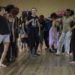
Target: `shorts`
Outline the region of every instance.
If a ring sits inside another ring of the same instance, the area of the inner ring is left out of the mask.
[[[3,41],[3,43],[9,43],[10,41],[10,35],[9,34],[7,35],[1,35],[0,33],[0,45]]]

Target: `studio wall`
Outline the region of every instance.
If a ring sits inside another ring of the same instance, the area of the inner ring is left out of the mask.
[[[0,5],[2,5],[6,6],[8,4],[14,4],[20,8],[20,13],[21,15],[21,11],[22,11],[26,9],[31,9],[32,7],[36,7],[38,10],[38,14],[45,14],[43,15],[48,16],[50,13],[60,11],[67,8],[75,9],[75,0],[0,0]]]

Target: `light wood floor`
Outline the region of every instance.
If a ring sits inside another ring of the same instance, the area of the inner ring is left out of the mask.
[[[29,57],[28,54],[26,54],[22,53],[18,58],[16,62],[13,63],[6,68],[4,68],[0,69],[0,75],[75,75],[75,65],[72,65],[68,63],[68,62],[72,60],[72,58],[68,57],[63,56],[65,55],[60,56],[60,57],[53,54],[51,54],[47,52],[43,53],[42,54],[42,55],[38,57]]]

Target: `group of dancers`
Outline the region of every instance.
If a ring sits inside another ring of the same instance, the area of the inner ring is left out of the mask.
[[[52,26],[49,31],[49,46],[51,50],[55,50],[56,51],[55,54],[57,55],[61,55],[63,47],[64,47],[64,54],[67,56],[69,56],[73,54],[73,59],[74,61],[70,62],[71,64],[75,64],[75,52],[74,53],[75,49],[74,51],[74,46],[75,40],[74,42],[75,36],[74,38],[75,34],[74,36],[75,32],[74,34],[75,26],[75,22],[74,11],[70,9],[66,9],[65,13],[61,18],[57,18],[56,15],[53,19]]]
[[[44,49],[43,48],[43,43],[44,41],[47,48],[48,52],[54,53],[55,55],[60,56],[62,52],[64,46],[64,54],[67,56],[69,56],[73,54],[73,61],[69,63],[75,64],[75,50],[74,46],[75,42],[75,22],[74,11],[70,9],[66,9],[65,12],[66,13],[62,16],[57,15],[55,12],[50,15],[51,16],[47,18],[42,15],[38,16],[37,14],[37,10],[36,8],[32,8],[29,12],[29,10],[23,11],[21,17],[18,18],[17,16],[19,12],[19,8],[15,7],[17,6],[12,5],[8,5],[5,7],[1,6],[0,9],[0,43],[2,47],[1,50],[2,50],[2,54],[0,50],[1,57],[0,62],[0,67],[6,67],[6,65],[4,63],[5,59],[7,59],[7,61],[12,61],[10,60],[15,61],[17,59],[19,48],[17,42],[18,38],[20,39],[21,45],[20,43],[21,47],[21,50],[25,50],[25,49],[27,50],[28,48],[29,55],[33,57],[40,56],[40,54],[38,54],[38,46],[40,46],[40,50]]]

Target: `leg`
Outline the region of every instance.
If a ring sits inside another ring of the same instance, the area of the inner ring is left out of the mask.
[[[40,34],[39,40],[40,44],[39,43],[41,52],[42,54],[43,44],[43,39],[44,35],[42,30],[41,32],[41,36]]]
[[[42,50],[43,44],[41,41],[39,45],[40,45],[40,48],[42,54]]]
[[[71,32],[69,30],[66,34],[65,41],[65,51],[69,56],[70,50],[70,42],[71,38],[70,35],[71,37]]]
[[[47,48],[49,48],[49,39],[48,41],[49,37],[49,32],[47,31],[45,32],[44,33],[44,37],[45,43]]]
[[[37,54],[37,50],[39,45],[39,37],[38,32],[36,32],[35,39],[35,54]]]
[[[35,37],[34,30],[32,28],[29,33],[28,39],[28,43],[30,44],[28,44],[30,51],[31,54],[34,54],[33,49],[35,46],[35,40],[34,35]]]
[[[71,64],[75,64],[75,44],[74,46],[75,42],[74,43],[75,40],[72,40],[71,44],[71,48],[73,53],[73,61],[69,63]]]
[[[65,41],[66,41],[65,44],[65,53],[69,55],[70,49],[70,39],[67,38]]]
[[[75,61],[75,47],[74,45],[73,54],[73,61]]]
[[[4,38],[3,43],[4,41],[4,50],[1,57],[0,61],[0,65],[1,67],[5,67],[7,66],[3,64],[4,61],[8,51],[9,47],[9,43],[10,39],[9,40],[10,36],[9,35],[5,35]]]
[[[62,33],[59,39],[58,44],[57,53],[55,54],[61,54],[59,53],[63,50],[62,49],[64,42],[65,37],[65,33]]]
[[[9,43],[5,43],[4,46],[4,50],[1,57],[0,62],[0,66],[2,67],[6,67],[3,63],[8,51],[9,45]]]

